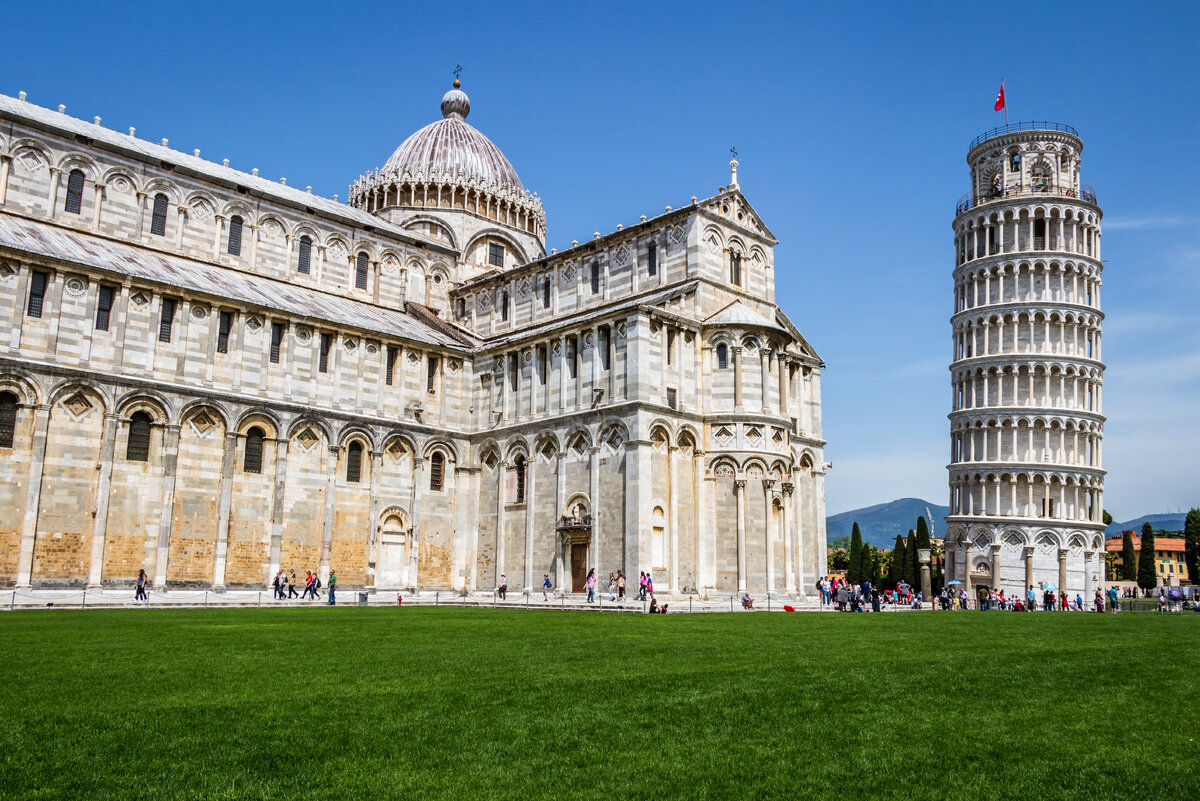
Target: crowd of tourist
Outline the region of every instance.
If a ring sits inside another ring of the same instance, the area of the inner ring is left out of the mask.
[[[298,592],[296,588],[299,583],[295,569],[289,572],[281,569],[277,572],[272,581],[273,597],[277,600],[289,600],[293,598],[316,600],[321,599],[321,592],[322,582],[318,575],[307,570],[302,591]],[[335,599],[337,576],[335,571],[331,571],[328,586],[328,605],[336,605]]]

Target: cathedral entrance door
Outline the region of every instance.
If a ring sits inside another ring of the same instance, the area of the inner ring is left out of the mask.
[[[572,592],[586,592],[587,558],[587,544],[574,544],[570,546],[570,558],[572,585]]]
[[[380,534],[375,586],[379,588],[388,589],[400,588],[406,586],[406,546],[407,534],[404,521],[397,516],[390,516],[384,523]]]

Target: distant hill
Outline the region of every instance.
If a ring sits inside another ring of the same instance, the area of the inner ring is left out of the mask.
[[[906,535],[909,530],[915,528],[918,516],[925,516],[927,506],[934,518],[930,521],[935,537],[941,537],[943,533],[944,518],[949,512],[948,506],[940,506],[917,498],[902,498],[891,502],[850,511],[827,517],[827,534],[829,542],[841,536],[850,536],[854,522],[858,522],[865,542],[880,548],[892,548],[896,535]]]
[[[1185,527],[1186,511],[1181,513],[1149,514],[1130,520],[1122,522],[1114,522],[1108,526],[1105,533],[1107,538],[1119,537],[1123,531],[1130,530],[1140,531],[1144,523],[1149,522],[1153,528],[1169,531],[1180,531]]]

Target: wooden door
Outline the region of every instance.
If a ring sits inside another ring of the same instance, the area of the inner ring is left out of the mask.
[[[571,546],[571,566],[572,588],[572,592],[584,592],[586,588],[587,562],[587,545],[575,544]]]

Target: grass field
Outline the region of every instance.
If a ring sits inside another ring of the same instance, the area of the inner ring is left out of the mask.
[[[0,614],[0,797],[94,799],[208,798],[227,799],[503,798],[708,799],[774,798],[1087,799],[1111,797],[1170,798],[1195,790],[1200,740],[1192,713],[1200,707],[1200,615],[990,614],[746,614],[661,616],[456,609],[302,609],[58,611]]]

